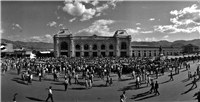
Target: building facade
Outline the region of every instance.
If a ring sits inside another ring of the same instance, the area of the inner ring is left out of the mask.
[[[94,34],[95,35],[89,36],[75,36],[65,29],[61,29],[59,33],[55,34],[53,38],[54,42],[54,53],[55,57],[60,57],[58,56],[64,55],[70,57],[87,57],[91,56],[95,57],[100,56],[106,57],[111,56],[123,57],[128,56],[132,56],[131,43],[131,36],[124,30],[117,30],[114,34],[113,36],[98,36]]]
[[[183,47],[183,53],[190,54],[195,53],[199,53],[199,47],[192,44],[188,44],[184,46]]]
[[[160,56],[158,55],[163,54],[165,56],[169,56],[180,55],[182,52],[182,48],[180,47],[162,47],[162,49],[160,52],[160,47],[149,46],[141,45],[133,45],[132,48],[132,57],[151,57]]]

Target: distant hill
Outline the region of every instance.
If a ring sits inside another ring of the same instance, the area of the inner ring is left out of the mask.
[[[172,42],[167,41],[163,40],[163,41],[149,42],[138,42],[134,41],[133,40],[132,45],[145,45],[158,47],[161,46],[173,46],[177,47],[175,46],[180,47],[188,44],[192,44],[200,47],[200,39],[195,39],[193,40],[186,40],[188,41],[184,40],[179,40]]]
[[[16,41],[12,41],[5,39],[1,39],[1,43],[12,43],[14,48],[14,49],[19,48],[33,49],[37,50],[38,49],[45,49],[43,50],[48,49],[53,49],[53,43],[38,42],[28,42]]]
[[[183,40],[179,40],[172,42],[167,41],[163,40],[164,41],[148,42],[138,42],[134,41],[133,40],[132,45],[140,45],[155,46],[159,47],[160,46],[176,46],[180,47],[184,45],[191,44],[195,45],[200,47],[200,39],[195,39],[193,40],[187,40],[189,41]],[[16,41],[12,41],[5,39],[1,39],[1,43],[12,43],[14,47],[15,48],[19,48],[34,49],[53,49],[53,43],[37,42],[28,42]]]

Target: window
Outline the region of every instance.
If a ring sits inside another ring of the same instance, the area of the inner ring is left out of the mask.
[[[103,45],[105,44],[101,45],[101,49],[104,50],[105,50],[105,45]]]
[[[68,43],[66,42],[62,42],[61,45],[61,50],[68,50]]]
[[[76,50],[80,50],[81,49],[80,45],[77,45],[75,46]]]
[[[109,49],[112,50],[113,50],[113,45],[111,45],[113,44],[109,45]]]
[[[87,44],[84,45],[84,50],[89,50],[89,45]]]
[[[122,42],[121,45],[121,49],[127,49],[127,45],[126,42]]]
[[[91,49],[96,50],[97,50],[97,45],[96,44],[92,46],[94,47]]]

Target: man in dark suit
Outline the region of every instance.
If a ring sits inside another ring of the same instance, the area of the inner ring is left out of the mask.
[[[154,91],[156,96],[157,94],[160,95],[159,90],[158,92],[159,84],[157,82],[156,80]]]

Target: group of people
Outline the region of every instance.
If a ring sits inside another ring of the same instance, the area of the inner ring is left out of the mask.
[[[94,77],[99,78],[103,81],[106,77],[105,86],[109,86],[113,84],[113,80],[110,73],[114,73],[118,75],[119,82],[122,78],[122,73],[131,74],[132,78],[136,80],[136,88],[140,88],[142,82],[146,82],[147,86],[151,86],[150,92],[154,92],[156,94],[160,94],[158,90],[159,86],[156,80],[154,84],[153,77],[154,75],[156,79],[161,75],[164,75],[165,72],[170,72],[170,80],[174,81],[173,76],[173,72],[178,75],[180,69],[185,68],[189,71],[190,69],[190,64],[186,62],[197,60],[199,61],[200,57],[198,56],[194,56],[192,57],[188,57],[171,59],[161,60],[153,60],[146,58],[130,58],[132,57],[127,58],[107,57],[85,58],[80,57],[78,58],[60,57],[56,58],[52,57],[31,59],[26,57],[24,58],[14,58],[16,57],[8,58],[3,58],[1,63],[3,75],[9,70],[12,69],[16,70],[18,75],[22,74],[21,75],[22,80],[27,82],[27,84],[32,84],[33,76],[38,76],[38,80],[41,81],[46,78],[46,75],[53,75],[53,81],[60,81],[63,75],[65,91],[67,90],[68,86],[72,84],[72,79],[74,79],[74,84],[79,84],[79,79],[81,78],[85,80],[85,85],[86,89],[92,88],[94,84]],[[199,66],[196,73],[192,76],[200,76]],[[189,78],[191,78],[191,74],[188,74]]]

